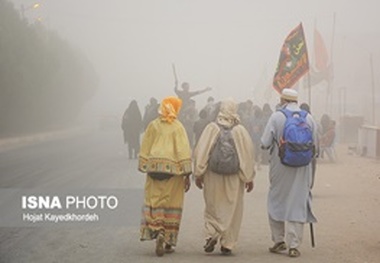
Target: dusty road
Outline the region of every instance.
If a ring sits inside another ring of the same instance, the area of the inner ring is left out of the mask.
[[[266,212],[267,176],[267,167],[263,167],[257,174],[254,191],[245,197],[245,212],[238,246],[231,257],[221,257],[218,252],[206,256],[202,249],[204,242],[202,232],[203,220],[202,216],[204,205],[201,191],[193,185],[186,197],[180,238],[176,253],[159,258],[154,255],[154,242],[139,242],[139,226],[66,227],[58,226],[52,227],[0,228],[0,262],[139,262],[318,262],[331,263],[344,262],[373,263],[380,262],[380,213],[378,209],[380,205],[380,161],[349,155],[346,146],[340,145],[338,149],[338,161],[335,165],[323,162],[318,163],[316,183],[313,190],[314,198],[314,211],[319,221],[315,226],[316,248],[311,248],[310,241],[309,228],[305,227],[304,240],[299,259],[291,259],[286,256],[269,254],[268,248],[271,244]],[[143,189],[144,177],[136,171],[137,161],[128,159],[122,152],[121,134],[117,131],[91,133],[79,136],[39,143],[0,152],[0,188],[54,188],[69,189],[74,187],[94,188]]]

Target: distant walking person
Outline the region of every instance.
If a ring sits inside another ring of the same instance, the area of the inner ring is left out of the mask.
[[[273,111],[268,103],[265,103],[262,108],[262,118],[263,126],[265,127],[268,122],[269,119],[273,112]],[[269,151],[263,151],[261,155],[261,164],[266,165],[270,164],[269,163],[269,155],[270,155]]]
[[[304,224],[307,223],[317,222],[311,210],[311,194],[312,172],[311,157],[312,159],[311,145],[314,141],[303,144],[300,143],[296,145],[301,147],[305,156],[299,157],[300,152],[293,152],[286,148],[287,144],[287,135],[283,134],[284,130],[293,129],[295,132],[301,129],[304,134],[310,136],[311,140],[315,140],[316,136],[316,125],[311,115],[300,109],[297,104],[298,98],[298,94],[295,90],[289,89],[283,89],[281,97],[281,108],[272,114],[265,128],[261,141],[263,147],[268,148],[274,145],[272,154],[270,158],[269,180],[270,184],[268,196],[268,212],[269,220],[274,246],[269,249],[271,253],[279,253],[286,250],[289,246],[288,254],[291,258],[300,256],[300,252],[298,249],[302,241]],[[295,167],[289,166],[289,160],[296,155],[298,157],[290,161],[297,162],[302,160],[306,163],[298,164],[303,166]],[[287,125],[289,117],[293,122],[293,128]],[[298,120],[300,125],[294,125]],[[285,114],[289,115],[287,118]]]
[[[193,132],[194,125],[198,117],[198,112],[196,108],[196,103],[195,101],[191,99],[190,102],[190,103],[186,110],[185,108],[183,111],[183,118],[181,119],[181,123],[182,123],[187,133],[190,145],[193,149],[194,143],[194,130]]]
[[[215,99],[211,96],[209,97],[208,97],[206,106],[203,109],[201,109],[206,111],[207,117],[208,119],[213,115],[215,110],[216,110],[215,107]]]
[[[145,130],[149,123],[158,117],[158,112],[159,104],[156,98],[152,97],[151,99],[150,97],[150,101],[148,105],[146,105],[144,114],[143,119],[143,124],[144,130]]]
[[[240,230],[243,213],[243,198],[245,188],[249,193],[253,188],[253,179],[255,174],[254,165],[254,155],[252,141],[249,134],[241,124],[237,113],[238,105],[232,100],[227,100],[221,103],[216,122],[212,122],[206,126],[194,150],[194,174],[198,188],[203,189],[203,193],[205,202],[205,213],[204,211],[206,243],[204,247],[205,252],[209,253],[213,252],[217,243],[220,242],[221,246],[221,251],[223,255],[230,255],[232,250],[236,244]]]
[[[156,252],[157,256],[163,256],[164,254],[173,252],[177,242],[181,219],[184,199],[184,193],[188,191],[190,187],[190,183],[189,176],[192,172],[191,150],[184,126],[176,119],[181,108],[182,101],[175,97],[168,97],[163,100],[159,109],[159,117],[152,121],[148,126],[143,137],[139,159],[139,171],[147,173],[145,187],[145,193],[143,211],[141,226],[141,241],[156,239]]]
[[[253,106],[253,113],[248,124],[249,125],[248,130],[249,133],[253,142],[254,148],[255,157],[254,157],[257,169],[258,170],[262,169],[261,168],[262,154],[263,151],[260,146],[261,145],[260,140],[263,133],[264,126],[263,119],[263,114],[261,108],[257,106]]]
[[[136,100],[133,99],[124,113],[122,120],[122,127],[124,139],[124,143],[129,145],[128,146],[129,159],[136,159],[140,149],[140,135],[142,132],[143,127],[142,118],[138,105]]]
[[[199,119],[196,121],[195,122],[193,126],[193,130],[195,137],[195,144],[197,143],[202,133],[205,128],[210,122],[207,117],[208,117],[207,111],[204,109],[202,109],[199,113]]]
[[[335,162],[336,160],[335,144],[336,138],[336,123],[334,120],[330,120],[327,127],[326,126],[325,132],[321,135],[320,140],[321,158],[325,158],[324,154],[326,153],[330,162]]]

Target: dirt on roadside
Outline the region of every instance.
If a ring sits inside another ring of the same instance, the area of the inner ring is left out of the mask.
[[[380,256],[380,160],[361,157],[349,151],[348,145],[339,145],[337,148],[337,154],[338,158],[336,163],[330,163],[324,160],[319,160],[317,168],[316,182],[313,190],[314,198],[314,209],[318,217],[318,224],[316,224],[316,241],[318,245],[318,250],[323,251],[326,256],[324,262],[380,262]]]

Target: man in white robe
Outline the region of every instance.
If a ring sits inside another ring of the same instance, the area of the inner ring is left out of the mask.
[[[289,247],[289,257],[296,257],[301,256],[298,248],[301,244],[303,235],[304,224],[317,222],[311,210],[311,196],[312,170],[311,163],[305,166],[295,168],[283,165],[279,157],[278,150],[278,143],[283,133],[284,126],[286,119],[285,115],[280,111],[276,111],[271,116],[265,128],[261,141],[263,148],[271,148],[270,164],[269,169],[269,180],[270,184],[268,196],[268,210],[269,222],[274,246],[270,248],[270,252],[277,253],[284,251]],[[298,94],[295,90],[289,89],[284,89],[281,95],[280,107],[285,108],[291,111],[301,111],[297,104],[298,98]],[[313,139],[317,138],[316,131],[317,131],[316,124],[311,115],[307,114],[306,120],[313,132]],[[314,141],[315,146],[317,141]]]
[[[205,210],[204,214],[205,224],[206,245],[204,247],[205,252],[209,253],[213,252],[216,244],[219,240],[221,247],[221,251],[223,255],[230,255],[233,248],[235,247],[240,229],[243,213],[243,197],[245,188],[249,193],[253,188],[253,179],[255,175],[253,145],[249,134],[243,126],[239,124],[239,117],[237,113],[238,104],[231,100],[227,100],[222,102],[216,122],[212,122],[206,126],[194,150],[194,175],[196,179],[196,185],[203,190],[205,205]],[[219,125],[228,128],[232,128],[231,133],[235,144],[239,159],[239,170],[236,174],[228,175],[224,175],[218,174],[210,170],[208,164],[210,153],[221,129]]]

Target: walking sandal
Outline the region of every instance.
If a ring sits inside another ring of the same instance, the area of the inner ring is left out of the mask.
[[[165,246],[165,253],[169,254],[174,252],[175,250],[174,249],[171,245],[167,244]]]
[[[285,242],[279,242],[277,243],[273,246],[274,247],[269,248],[269,251],[273,253],[281,253],[279,252],[283,251],[287,249]]]
[[[163,256],[165,252],[164,247],[164,235],[161,233],[159,233],[156,240],[156,251],[155,249],[156,254],[158,257],[162,257]]]
[[[217,240],[212,238],[208,238],[206,241],[206,243],[204,247],[204,251],[207,253],[210,253],[214,251],[215,247],[216,243],[217,245]]]
[[[227,256],[232,254],[232,253],[231,249],[226,248],[222,246],[221,247],[221,251],[222,255],[223,255]]]
[[[298,249],[294,248],[290,248],[289,251],[289,257],[299,257],[300,255],[300,253]]]

